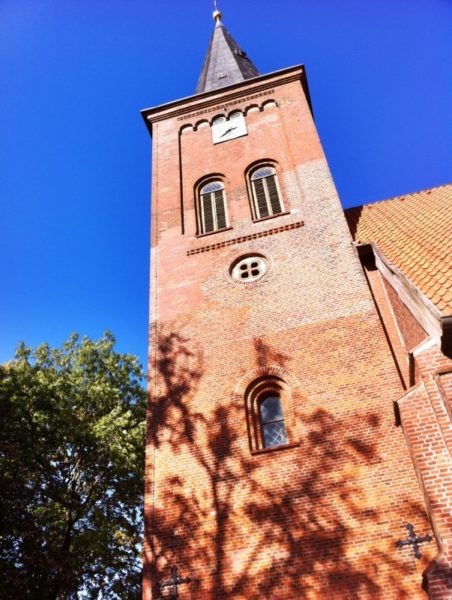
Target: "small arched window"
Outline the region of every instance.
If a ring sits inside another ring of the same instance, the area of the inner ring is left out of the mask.
[[[259,413],[262,435],[262,439],[264,448],[271,448],[288,445],[288,439],[284,416],[279,395],[274,393],[264,396],[259,405]]]
[[[270,451],[287,449],[300,446],[299,438],[302,431],[301,406],[302,398],[299,392],[299,384],[295,377],[280,366],[272,365],[265,367],[260,367],[248,373],[240,380],[234,392],[234,400],[245,403],[246,430],[248,435],[249,447],[252,454],[266,453]],[[282,376],[286,377],[287,381],[283,380]]]
[[[220,181],[211,181],[200,188],[199,193],[199,204],[198,202],[199,213],[200,233],[207,233],[223,229],[227,227],[227,216],[225,192],[223,183]]]
[[[252,172],[250,177],[252,190],[254,218],[258,219],[281,213],[283,210],[282,202],[275,168],[271,166],[264,166],[258,168]]]

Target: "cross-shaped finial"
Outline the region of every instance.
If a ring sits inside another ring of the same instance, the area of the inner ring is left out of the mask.
[[[421,558],[421,553],[419,547],[420,543],[428,542],[432,540],[432,536],[427,535],[420,537],[415,534],[414,527],[412,524],[408,523],[406,527],[408,531],[408,539],[395,542],[395,545],[400,548],[404,546],[413,546],[414,556],[419,559]]]
[[[179,596],[178,587],[182,584],[188,583],[192,580],[188,577],[182,578],[178,576],[178,568],[175,564],[171,568],[171,579],[164,581],[159,584],[160,590],[162,593],[165,588],[171,588],[170,594],[169,598],[177,600]]]

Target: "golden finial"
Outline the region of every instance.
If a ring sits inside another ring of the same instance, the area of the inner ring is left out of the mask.
[[[218,1],[214,0],[214,8],[213,17],[216,23],[222,22],[221,21],[222,15],[220,11],[217,6],[217,2]]]

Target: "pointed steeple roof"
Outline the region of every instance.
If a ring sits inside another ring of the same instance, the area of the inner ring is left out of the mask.
[[[219,10],[215,9],[213,16],[215,20],[215,27],[209,45],[207,53],[195,93],[202,93],[234,84],[259,75],[258,71],[246,54],[234,40],[221,21],[221,14]]]

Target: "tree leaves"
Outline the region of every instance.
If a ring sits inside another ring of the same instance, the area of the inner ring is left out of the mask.
[[[115,338],[109,332],[96,341],[73,334],[60,348],[52,349],[46,343],[33,350],[20,343],[17,349],[15,359],[0,367],[0,414],[3,425],[0,431],[0,569],[4,573],[0,598],[78,598],[78,591],[91,598],[131,598],[139,594],[141,569],[140,554],[142,534],[141,510],[143,485],[145,398],[142,368],[134,356],[114,351]]]

